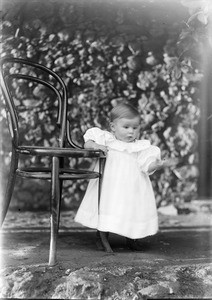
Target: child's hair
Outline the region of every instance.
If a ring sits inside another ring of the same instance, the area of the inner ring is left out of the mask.
[[[110,117],[110,121],[112,122],[116,119],[124,118],[131,119],[137,117],[141,118],[140,117],[140,115],[136,108],[135,108],[131,105],[127,103],[121,103],[117,105],[111,110]]]

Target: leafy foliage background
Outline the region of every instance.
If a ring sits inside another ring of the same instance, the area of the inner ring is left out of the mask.
[[[45,65],[60,74],[67,85],[69,94],[69,112],[74,138],[79,144],[83,143],[83,134],[89,127],[96,126],[107,129],[109,111],[118,102],[127,99],[138,108],[142,118],[142,129],[139,137],[149,139],[161,148],[163,157],[180,157],[181,163],[177,170],[166,169],[153,175],[152,180],[158,206],[172,203],[178,207],[186,201],[193,199],[197,196],[197,182],[198,176],[197,127],[200,114],[199,107],[199,90],[202,77],[201,62],[201,47],[206,41],[207,13],[200,5],[194,5],[192,1],[164,1],[160,2],[156,1],[52,1],[24,1],[4,2],[1,29],[2,41],[1,56],[10,55],[16,57],[27,58]],[[33,93],[37,100],[36,105],[27,112],[22,112],[21,119],[24,139],[30,144],[55,142],[55,128],[51,125],[55,110],[54,99],[39,87],[34,87]],[[43,182],[18,180],[11,207],[22,209],[41,209],[49,206],[49,187]],[[77,208],[88,183],[82,182],[65,182],[66,189],[63,198],[63,208]],[[5,110],[2,109],[0,118],[3,142],[1,151],[2,161],[2,184],[5,184],[9,166],[10,144],[5,118]],[[27,87],[23,84],[17,87],[21,99],[27,102]],[[74,160],[68,163],[76,167],[85,167],[92,163],[89,161],[83,162]],[[37,109],[45,97],[44,113]],[[23,164],[30,164],[30,161],[23,161]],[[39,163],[46,164],[48,160]]]

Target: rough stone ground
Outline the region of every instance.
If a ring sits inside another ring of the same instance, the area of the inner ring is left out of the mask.
[[[6,298],[73,299],[112,299],[116,300],[127,299],[190,299],[194,298],[203,299],[212,299],[212,217],[211,205],[202,203],[191,206],[185,215],[159,215],[160,231],[157,236],[145,240],[146,248],[144,252],[132,252],[125,248],[125,238],[115,235],[110,235],[110,241],[116,255],[109,255],[101,251],[96,250],[95,243],[95,232],[85,228],[73,222],[74,212],[61,212],[61,231],[58,241],[58,264],[54,267],[48,267],[49,233],[49,217],[47,213],[38,213],[26,212],[20,213],[8,212],[1,234],[1,268],[0,297]]]

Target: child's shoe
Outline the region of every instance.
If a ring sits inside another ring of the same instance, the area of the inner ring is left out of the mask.
[[[133,251],[142,251],[146,250],[141,246],[143,245],[140,245],[137,239],[134,239],[126,238],[126,244],[129,249]]]

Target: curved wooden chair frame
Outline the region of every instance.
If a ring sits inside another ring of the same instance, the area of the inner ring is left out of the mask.
[[[75,144],[71,137],[70,120],[67,120],[67,111],[68,107],[67,90],[66,85],[60,76],[48,68],[40,64],[23,59],[15,58],[3,58],[1,61],[1,68],[0,77],[2,90],[6,106],[9,127],[11,135],[12,149],[11,163],[7,186],[1,209],[1,224],[3,224],[10,202],[13,192],[16,176],[20,176],[26,178],[42,179],[51,181],[51,212],[50,225],[51,229],[49,257],[49,265],[52,266],[56,264],[56,250],[58,230],[59,226],[60,208],[63,180],[90,179],[99,178],[99,199],[100,197],[100,189],[105,160],[103,152],[90,149],[84,149]],[[57,98],[58,102],[58,108],[57,125],[59,132],[58,147],[44,147],[32,145],[21,145],[18,120],[18,113],[10,89],[10,82],[14,79],[21,79],[42,85],[53,91]],[[64,159],[67,158],[95,158],[99,159],[99,171],[97,172],[86,170],[73,169],[64,167]],[[26,168],[19,168],[19,162],[20,155],[41,156],[47,156],[51,158],[51,163],[50,167],[42,167],[34,165]],[[45,73],[45,80],[40,77],[35,76],[36,72],[31,75],[21,74],[20,70],[11,74],[6,66],[9,64],[20,64],[26,67],[32,67]],[[50,79],[50,83],[46,78],[54,78],[57,84],[53,85]]]

